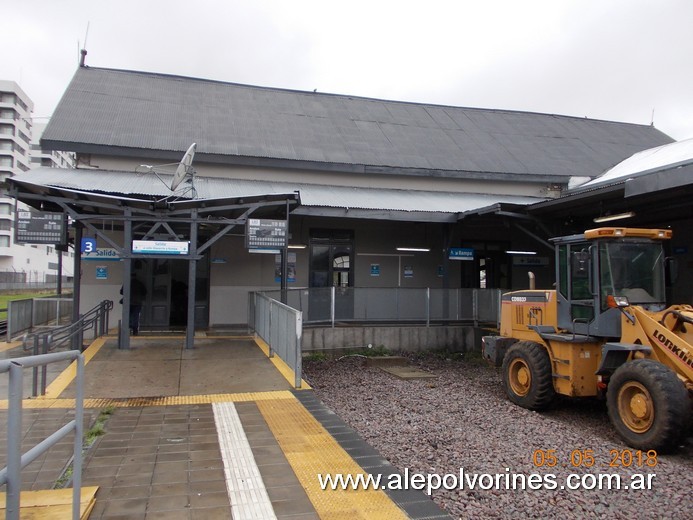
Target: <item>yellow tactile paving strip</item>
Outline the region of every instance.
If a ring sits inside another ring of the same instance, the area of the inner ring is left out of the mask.
[[[346,452],[313,416],[295,398],[291,400],[269,400],[259,401],[257,405],[320,518],[332,520],[381,519],[406,519],[409,517],[381,490],[322,490],[319,484],[318,474],[338,473],[355,475],[366,473]]]
[[[289,390],[278,390],[278,391],[200,395],[122,398],[84,398],[84,408],[128,407],[169,406],[208,404],[219,402],[248,402],[270,400],[276,400],[295,399]],[[65,399],[40,397],[35,399],[27,399],[23,401],[23,409],[69,409],[75,407],[75,399]],[[8,406],[8,400],[0,400],[0,410],[6,410]]]

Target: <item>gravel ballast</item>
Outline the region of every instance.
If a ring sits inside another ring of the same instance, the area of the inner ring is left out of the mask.
[[[432,491],[432,499],[455,518],[693,518],[693,443],[688,439],[673,454],[650,456],[629,448],[615,433],[608,418],[605,403],[595,400],[573,400],[558,398],[547,411],[539,413],[518,407],[507,400],[498,371],[479,360],[444,359],[429,355],[410,361],[412,365],[435,374],[438,378],[422,380],[400,380],[375,367],[367,367],[361,357],[348,357],[337,360],[304,362],[304,376],[321,400],[403,473],[430,475],[455,475],[458,481],[463,468],[464,489]],[[595,487],[600,474],[620,475],[622,489],[585,489],[580,483]],[[650,481],[650,489],[632,489],[641,475],[645,485]],[[579,489],[567,489],[568,477]],[[552,489],[530,489],[530,481],[534,487],[556,487]],[[455,484],[453,477],[447,477],[446,484]],[[477,485],[471,489],[475,475]]]

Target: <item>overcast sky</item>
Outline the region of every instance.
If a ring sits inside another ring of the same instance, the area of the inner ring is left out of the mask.
[[[459,106],[542,112],[644,124],[654,121],[656,127],[677,140],[693,138],[693,0],[486,0],[428,1],[233,0],[2,0],[1,60],[0,79],[15,80],[35,102],[34,116],[49,117],[78,66],[78,41],[88,49],[87,66],[157,72],[256,85]]]

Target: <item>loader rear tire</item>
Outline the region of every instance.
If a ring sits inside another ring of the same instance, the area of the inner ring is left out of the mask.
[[[622,364],[614,373],[609,382],[607,393],[607,404],[609,417],[616,430],[629,446],[641,450],[674,451],[678,446],[678,442],[682,435],[686,434],[690,418],[691,403],[686,388],[673,371],[661,363],[647,359],[640,359]]]
[[[516,404],[525,408],[533,410],[542,410],[549,406],[555,395],[553,384],[551,361],[545,348],[538,344],[530,341],[520,341],[510,347],[503,359],[502,372],[503,383],[509,399]]]

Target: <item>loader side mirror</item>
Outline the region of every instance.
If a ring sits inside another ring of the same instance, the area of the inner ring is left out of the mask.
[[[678,277],[678,272],[679,272],[678,268],[679,264],[677,259],[672,257],[667,257],[665,260],[665,266],[668,277],[669,285],[674,285]]]

